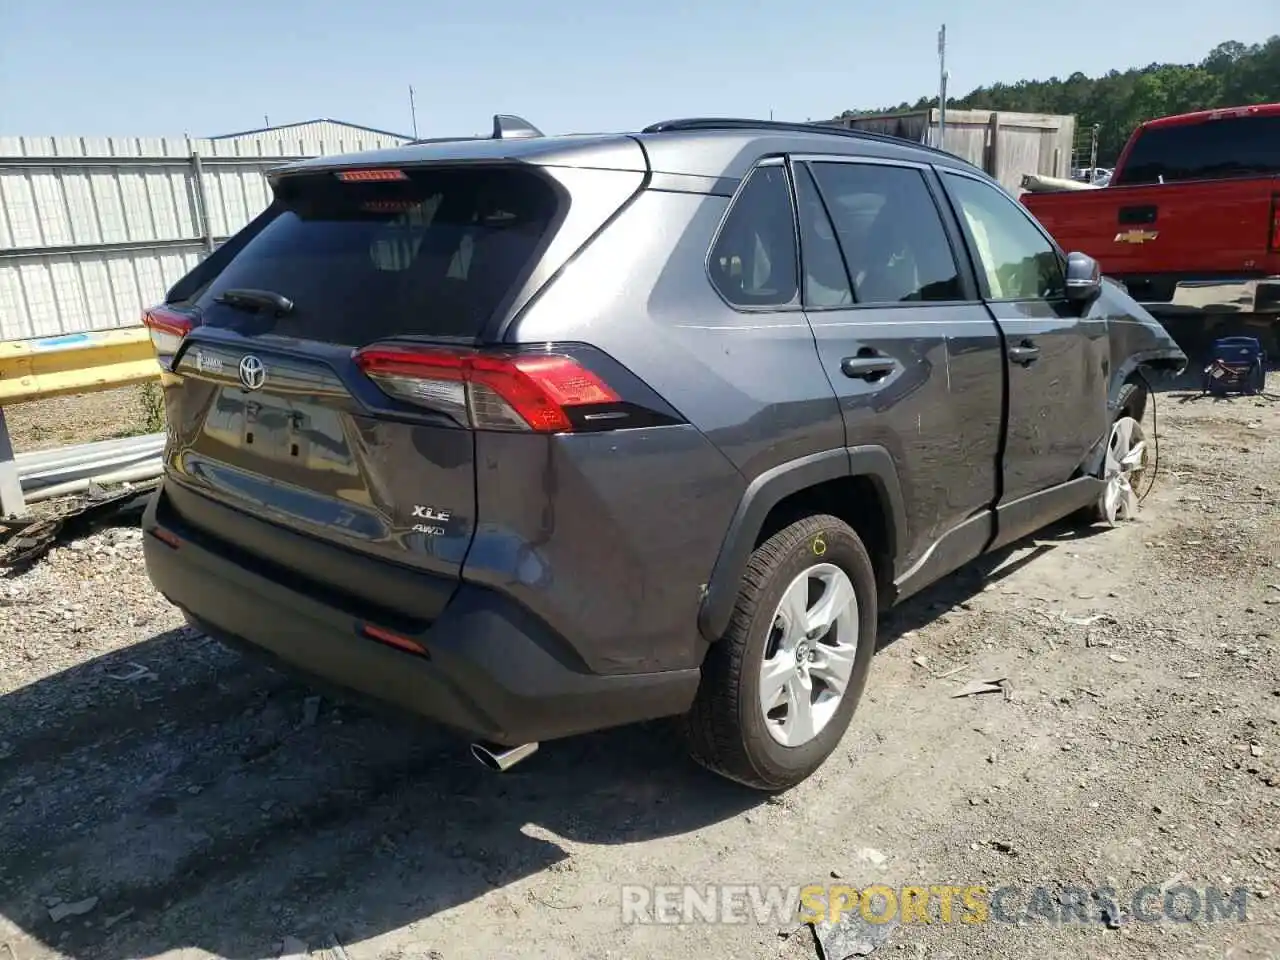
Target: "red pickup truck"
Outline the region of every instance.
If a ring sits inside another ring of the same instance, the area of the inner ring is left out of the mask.
[[[1275,349],[1280,318],[1280,103],[1206,111],[1157,119],[1138,126],[1122,152],[1109,185],[1093,190],[1022,194],[1021,200],[1064,249],[1083,251],[1098,260],[1105,274],[1124,283],[1130,293],[1177,335],[1221,331],[1262,336]]]

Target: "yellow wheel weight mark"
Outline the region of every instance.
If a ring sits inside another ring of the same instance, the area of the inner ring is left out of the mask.
[[[812,543],[812,550],[814,555],[820,557],[825,554],[827,547],[825,540],[822,534],[818,534],[814,539]]]

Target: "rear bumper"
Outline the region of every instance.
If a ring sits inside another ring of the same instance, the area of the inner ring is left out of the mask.
[[[1280,319],[1280,276],[1256,278],[1220,278],[1209,280],[1181,280],[1174,283],[1168,299],[1161,299],[1148,302],[1141,296],[1140,287],[1133,291],[1145,309],[1158,317],[1194,317],[1204,315],[1243,314],[1266,315],[1268,320]]]
[[[700,682],[698,669],[606,676],[585,671],[565,654],[566,645],[528,613],[496,591],[462,583],[438,619],[422,632],[410,633],[340,608],[330,598],[311,595],[235,562],[160,509],[165,495],[163,485],[152,499],[143,517],[144,549],[148,573],[155,587],[199,628],[233,646],[248,647],[302,673],[410,711],[472,737],[509,745],[545,740],[686,712]],[[359,632],[365,623],[397,632],[426,648],[427,656],[406,652],[367,638]],[[179,544],[175,548],[155,536],[157,529]]]

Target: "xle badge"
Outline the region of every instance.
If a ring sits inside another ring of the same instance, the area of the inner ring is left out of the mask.
[[[442,524],[447,522],[451,516],[451,512],[424,505],[413,505],[412,518],[435,522],[429,523],[418,523],[413,526],[412,532],[430,536],[439,536],[445,534],[445,529]]]

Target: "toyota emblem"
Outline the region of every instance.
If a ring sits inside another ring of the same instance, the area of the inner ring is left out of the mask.
[[[253,355],[246,355],[239,363],[239,378],[245,389],[251,391],[260,389],[265,383],[266,372],[263,362],[257,357]]]

